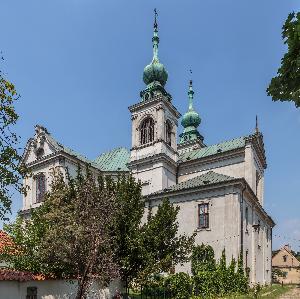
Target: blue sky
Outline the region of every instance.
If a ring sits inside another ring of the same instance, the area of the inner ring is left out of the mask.
[[[299,184],[300,180],[299,167],[300,163],[299,146],[300,111],[291,103],[273,103],[265,91],[270,80],[276,73],[282,56],[286,49],[281,39],[281,27],[289,12],[300,9],[299,1],[293,0],[254,0],[250,1],[228,0],[144,1],[136,0],[126,1],[118,0],[58,0],[46,1],[34,0],[20,1],[1,1],[0,19],[1,31],[0,49],[5,59],[0,67],[14,84],[21,95],[17,108],[21,118],[17,126],[22,148],[34,132],[34,125],[38,123],[47,127],[57,140],[90,158],[94,158],[102,152],[120,146],[130,147],[130,115],[127,107],[139,101],[139,91],[143,89],[142,74],[144,66],[150,62],[152,55],[151,39],[154,7],[159,10],[160,59],[165,65],[169,73],[169,78],[166,88],[172,95],[174,104],[183,114],[187,108],[187,85],[190,78],[188,70],[192,67],[195,93],[195,106],[202,119],[200,130],[208,145],[251,133],[255,125],[255,114],[259,116],[259,126],[264,135],[268,166],[265,175],[265,207],[277,224],[274,230],[274,248],[286,243],[292,244],[295,250],[300,250]],[[15,195],[12,218],[21,206],[21,196]]]

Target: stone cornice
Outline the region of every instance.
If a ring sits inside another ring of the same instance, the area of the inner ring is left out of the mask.
[[[128,108],[131,113],[136,112],[140,111],[139,110],[147,108],[152,106],[161,102],[163,102],[176,117],[176,118],[180,118],[181,116],[181,115],[172,103],[166,99],[165,98],[164,96],[160,95],[161,96],[157,96],[152,99],[148,101],[143,101],[133,105],[129,106]],[[162,109],[164,107],[159,107],[159,109]]]
[[[168,144],[167,143],[164,139],[159,139],[157,140],[156,140],[146,144],[136,146],[131,148],[130,151],[142,149],[147,147],[152,146],[156,144],[161,142],[162,143],[174,154],[177,154],[178,156],[178,152]]]
[[[177,163],[167,155],[164,153],[160,153],[155,155],[147,156],[143,157],[137,160],[131,161],[127,164],[129,168],[133,169],[132,168],[138,165],[144,165],[149,163],[156,163],[161,161],[162,162],[167,162],[170,166],[175,167],[177,167]]]

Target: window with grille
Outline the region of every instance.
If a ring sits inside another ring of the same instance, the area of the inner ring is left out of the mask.
[[[150,118],[147,118],[142,122],[140,130],[140,141],[142,145],[145,144],[152,142],[154,139],[154,123],[153,119],[149,117]]]
[[[246,207],[245,212],[246,227],[246,230],[248,228],[249,220],[249,216],[248,207]]]
[[[166,125],[166,143],[171,146],[172,138],[172,126],[169,120],[167,120]]]
[[[26,299],[37,299],[37,287],[27,287],[27,290]]]
[[[41,173],[36,178],[36,202],[40,202],[43,201],[46,191],[46,180],[45,175]]]
[[[201,228],[209,228],[209,205],[208,203],[198,204],[198,227]]]
[[[260,172],[256,171],[256,195],[258,196],[259,187],[260,179],[261,178],[259,173]]]

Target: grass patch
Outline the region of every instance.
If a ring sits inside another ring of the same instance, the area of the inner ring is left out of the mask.
[[[264,299],[277,299],[282,295],[294,288],[296,286],[290,285],[286,285],[282,286],[278,284],[273,284],[272,286],[264,287],[260,292],[258,298]],[[251,291],[249,294],[245,295],[235,295],[223,297],[222,299],[254,299],[254,295]],[[141,297],[140,293],[134,293],[131,289],[129,295],[131,299],[140,299]]]
[[[269,286],[262,289],[258,296],[258,298],[272,299],[276,299],[280,296],[284,294],[296,286],[289,285],[285,285],[282,287],[283,286],[276,284],[271,285],[273,286]],[[254,295],[251,291],[250,293],[246,295],[242,295],[228,296],[223,299],[253,299],[254,297]]]

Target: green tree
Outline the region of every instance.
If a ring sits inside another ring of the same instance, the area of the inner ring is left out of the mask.
[[[209,245],[204,245],[203,243],[200,245],[198,245],[193,248],[193,250],[191,258],[191,270],[193,275],[195,275],[200,271],[214,271],[216,268],[216,263],[213,248]]]
[[[288,47],[287,53],[285,54],[281,60],[281,65],[277,72],[277,76],[272,79],[267,90],[267,94],[272,97],[273,101],[293,101],[297,108],[300,106],[300,13],[290,13],[282,29],[282,37],[285,43]]]
[[[141,272],[140,279],[146,279],[151,274],[170,271],[169,270],[177,264],[181,264],[188,261],[189,256],[193,248],[195,235],[188,236],[186,235],[178,235],[179,224],[177,218],[180,208],[177,206],[172,205],[168,199],[163,199],[156,212],[154,215],[150,212],[147,223],[142,228],[142,243],[145,250],[145,259],[147,263],[146,267]]]
[[[223,295],[222,296],[230,292],[229,291],[228,280],[229,272],[226,265],[226,258],[225,247],[222,252],[222,254],[219,263],[217,267],[218,282],[219,288],[219,294]]]
[[[41,273],[51,277],[78,279],[78,285],[76,299],[85,298],[89,283],[92,276],[96,276],[103,286],[107,285],[112,279],[118,276],[118,267],[114,260],[114,240],[110,234],[110,223],[114,221],[115,209],[115,195],[111,192],[109,184],[99,184],[88,168],[84,176],[79,169],[76,179],[69,177],[66,181],[60,173],[54,175],[51,191],[46,194],[45,201],[41,207],[32,212],[32,218],[24,223],[19,219],[12,225],[6,228],[15,243],[15,254],[11,254],[8,260],[16,269],[27,270],[37,273]]]
[[[154,215],[150,210],[146,221],[143,222],[143,216],[145,212],[145,202],[141,194],[141,185],[131,177],[120,177],[116,185],[116,200],[117,210],[115,224],[113,231],[116,241],[116,245],[117,251],[116,256],[120,269],[122,279],[127,285],[136,280],[141,283],[146,283],[150,276],[157,273],[169,271],[171,267],[178,263],[183,263],[187,260],[192,248],[194,241],[194,236],[178,235],[178,227],[177,216],[179,211],[179,207],[175,207],[165,198],[158,207]]]
[[[14,189],[19,192],[25,193],[25,189],[22,185],[21,178],[26,175],[26,170],[24,166],[20,164],[21,158],[17,150],[19,140],[18,136],[14,132],[13,127],[16,123],[19,117],[15,110],[14,104],[19,98],[14,85],[6,79],[0,70],[0,220],[4,220],[7,212],[10,212],[12,191]]]
[[[11,236],[13,243],[3,249],[1,259],[7,261],[15,269],[36,273],[53,272],[53,269],[43,269],[43,265],[38,255],[42,237],[46,234],[48,228],[47,223],[43,217],[49,207],[45,204],[31,211],[31,216],[30,220],[25,220],[20,216],[18,216],[14,223],[4,225],[4,230]]]
[[[244,294],[248,292],[248,279],[245,273],[244,269],[243,260],[243,255],[241,251],[239,258],[238,259],[237,268],[236,277],[235,282],[236,280],[236,287],[238,292]]]
[[[9,256],[9,260],[16,269],[31,271],[35,273],[43,273],[49,276],[66,278],[79,277],[81,289],[77,292],[83,294],[87,285],[89,274],[101,273],[104,283],[109,281],[109,277],[114,275],[116,267],[124,282],[131,283],[135,278],[139,281],[145,281],[153,274],[169,270],[173,265],[187,260],[194,241],[194,236],[178,236],[178,223],[176,219],[179,209],[166,200],[159,205],[155,214],[150,216],[147,223],[142,223],[145,203],[141,193],[141,186],[131,177],[120,177],[116,183],[109,177],[104,178],[100,176],[96,179],[88,172],[88,176],[83,176],[80,171],[75,179],[70,178],[66,183],[61,175],[56,176],[51,187],[51,191],[46,194],[44,205],[32,211],[30,220],[25,223],[19,217],[14,224],[6,227],[7,232],[11,235],[16,245],[15,251],[19,254]],[[99,244],[97,235],[101,237],[101,244]],[[105,265],[105,271],[100,269]]]
[[[118,180],[116,184],[113,188],[115,188],[116,209],[115,220],[112,229],[112,235],[115,239],[116,249],[116,256],[115,256],[120,267],[121,278],[126,284],[132,281],[142,269],[146,267],[147,262],[145,256],[147,250],[143,246],[143,241],[141,228],[142,224],[141,222],[144,212],[145,203],[141,194],[141,185],[130,176],[129,177],[121,176]]]

